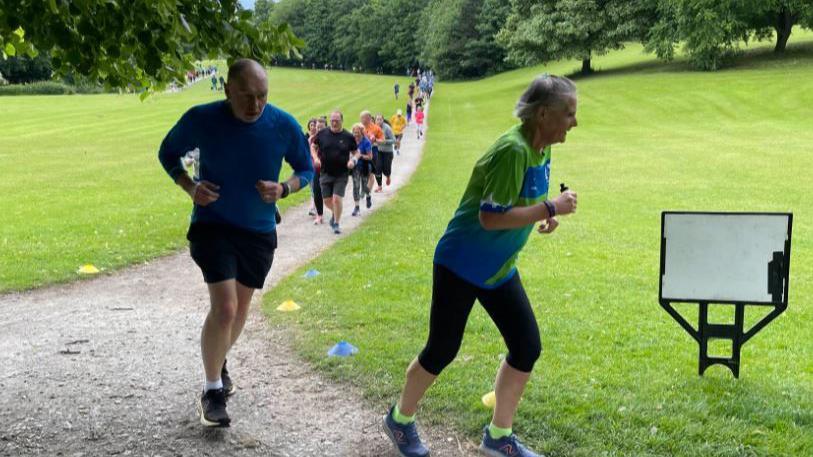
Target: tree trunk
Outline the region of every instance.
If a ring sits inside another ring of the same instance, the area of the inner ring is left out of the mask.
[[[583,75],[587,75],[591,73],[593,71],[591,67],[591,60],[590,55],[582,60],[582,65],[581,74]]]
[[[798,18],[798,14],[793,14],[783,8],[778,15],[775,25],[777,35],[777,39],[774,51],[776,53],[782,53],[784,52],[794,24]]]

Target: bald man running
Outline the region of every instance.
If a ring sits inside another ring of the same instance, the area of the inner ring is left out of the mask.
[[[204,387],[197,406],[201,424],[208,427],[227,427],[231,423],[226,408],[226,397],[234,393],[235,387],[226,368],[226,355],[242,331],[254,291],[261,288],[270,269],[277,244],[275,213],[277,201],[306,186],[314,174],[308,146],[300,126],[292,116],[267,102],[268,84],[267,73],[258,62],[248,59],[239,59],[230,66],[225,87],[226,100],[195,106],[185,113],[163,140],[158,154],[160,162],[173,181],[189,195],[194,204],[188,235],[191,256],[200,268],[209,291],[210,307],[201,331],[201,350],[204,372]],[[200,181],[190,178],[180,160],[186,152],[196,148],[200,151]],[[290,164],[295,172],[286,182],[278,182],[283,159]]]

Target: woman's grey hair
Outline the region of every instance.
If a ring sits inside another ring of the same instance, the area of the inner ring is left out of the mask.
[[[515,107],[514,115],[524,123],[525,122],[532,119],[540,107],[558,107],[565,104],[565,98],[576,95],[576,86],[569,78],[552,75],[544,74],[534,79],[519,99]]]

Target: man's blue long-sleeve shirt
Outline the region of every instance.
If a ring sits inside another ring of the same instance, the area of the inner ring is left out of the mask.
[[[313,178],[313,166],[307,142],[297,121],[289,114],[269,104],[265,108],[260,118],[253,123],[245,123],[234,117],[227,102],[219,101],[193,107],[184,114],[163,140],[158,154],[160,162],[173,181],[185,170],[180,160],[188,151],[198,148],[200,155],[200,179],[220,186],[218,200],[204,207],[195,205],[192,215],[192,222],[222,223],[257,232],[266,233],[275,230],[276,205],[263,202],[255,186],[259,179],[278,182],[283,159],[290,164],[300,181],[300,188],[304,188]]]

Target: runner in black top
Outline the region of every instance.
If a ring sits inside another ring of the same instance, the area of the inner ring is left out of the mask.
[[[349,171],[355,167],[357,159],[353,154],[357,154],[357,144],[353,135],[342,128],[343,118],[342,112],[336,111],[330,115],[330,128],[324,129],[317,133],[313,143],[317,149],[322,166],[320,180],[321,188],[324,201],[324,206],[331,210],[332,214],[330,224],[336,234],[340,233],[339,227],[342,210],[342,201],[348,181]]]

